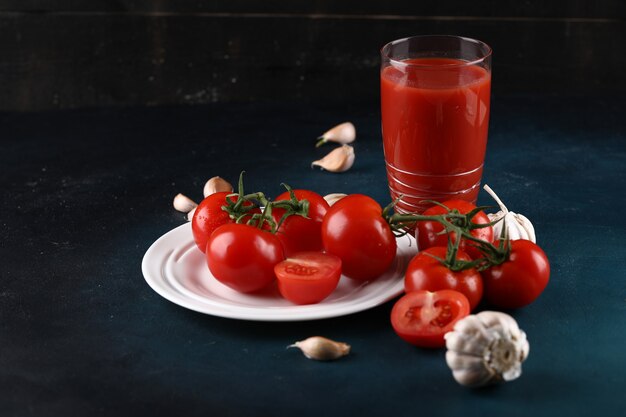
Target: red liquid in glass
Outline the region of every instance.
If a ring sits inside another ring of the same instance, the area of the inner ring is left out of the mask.
[[[485,69],[456,59],[440,58],[421,58],[401,61],[410,65],[400,68],[389,66],[383,69],[381,75],[381,106],[384,149],[391,199],[404,195],[396,208],[401,212],[421,212],[431,204],[420,203],[426,199],[441,201],[454,198],[475,202],[479,191],[487,140],[490,102],[491,74]]]

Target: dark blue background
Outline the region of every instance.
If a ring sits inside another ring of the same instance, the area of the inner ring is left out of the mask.
[[[626,200],[626,105],[617,97],[554,97],[495,96],[484,179],[512,209],[530,217],[552,266],[551,282],[536,303],[512,313],[530,340],[530,354],[520,379],[503,386],[477,390],[464,389],[453,380],[441,350],[421,350],[404,343],[394,333],[388,321],[392,302],[352,316],[301,323],[258,323],[216,318],[188,311],[159,297],[144,281],[139,267],[144,253],[155,239],[185,221],[171,206],[173,196],[180,191],[199,201],[205,180],[217,174],[234,182],[242,169],[247,171],[247,189],[261,189],[271,196],[280,192],[280,182],[325,192],[368,193],[382,203],[388,203],[381,142],[378,105],[375,101],[337,105],[325,103],[275,102],[177,107],[110,109],[0,115],[0,223],[2,234],[0,249],[0,414],[10,416],[102,415],[329,416],[362,415],[507,415],[511,416],[620,415],[626,405],[626,345],[625,226],[623,210]],[[356,160],[353,169],[340,175],[310,169],[310,163],[331,148],[314,149],[314,138],[329,127],[349,119],[357,125]],[[338,362],[322,363],[307,360],[296,350],[284,348],[295,341],[318,334],[350,343],[354,353]],[[492,204],[487,194],[481,194],[480,203]]]

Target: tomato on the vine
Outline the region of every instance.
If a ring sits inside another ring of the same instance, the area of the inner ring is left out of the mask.
[[[211,235],[206,247],[206,256],[209,269],[215,278],[222,283],[240,292],[248,293],[263,289],[275,280],[274,267],[285,258],[282,245],[275,235],[267,231],[245,224],[228,223],[217,228]]]
[[[441,290],[436,292],[422,291],[409,292],[397,301],[391,312],[391,322],[395,332],[404,340],[416,346],[434,348],[445,346],[444,334],[453,329],[456,322],[470,313],[470,306],[468,300],[462,293],[451,290]]]
[[[290,215],[284,220],[277,231],[276,235],[282,243],[285,250],[285,255],[289,257],[296,253],[306,251],[321,251],[323,248],[321,234],[321,225],[329,206],[322,196],[312,191],[295,189],[293,192],[297,200],[304,200],[308,201],[308,212],[306,218],[297,214]],[[287,210],[280,208],[276,208],[271,212],[275,222],[278,224]],[[288,190],[277,197],[274,201],[283,201],[292,199]]]
[[[436,246],[447,246],[449,233],[444,233],[444,226],[439,222],[432,220],[424,220],[417,223],[416,234],[419,249],[422,250]],[[478,207],[473,204],[463,200],[449,200],[442,203],[446,207],[451,210],[455,210],[462,214],[467,214]],[[475,228],[470,231],[471,235],[476,238],[488,242],[493,242],[493,229],[490,225],[485,227]],[[459,248],[463,250],[467,253],[474,259],[482,257],[481,252],[476,248],[472,242],[462,238]],[[448,213],[447,209],[439,205],[435,205],[424,211],[423,215],[440,215]],[[488,216],[481,210],[471,220],[471,222],[478,225],[482,225],[490,223]],[[454,231],[451,237],[456,238]]]
[[[435,257],[444,260],[446,257],[448,248],[444,247],[432,247],[418,253],[409,263],[405,276],[405,291],[408,292],[422,290],[431,291],[437,291],[447,289],[454,290],[460,292],[467,297],[470,304],[470,310],[473,310],[479,303],[483,294],[483,281],[480,274],[475,268],[471,268],[458,271],[454,271]],[[462,261],[471,261],[471,258],[464,252],[460,250],[456,253],[456,259]]]
[[[322,241],[326,251],[339,257],[342,261],[342,271],[347,277],[362,280],[368,280],[376,278],[384,273],[391,265],[395,257],[397,247],[395,237],[387,221],[383,216],[381,206],[374,200],[366,195],[354,194],[345,197],[330,207],[322,223]]]
[[[233,193],[225,192],[217,192],[206,197],[196,208],[191,222],[194,240],[198,248],[205,253],[207,243],[212,233],[219,227],[225,224],[234,223],[236,219],[231,219],[230,214],[222,208],[228,205],[227,196]],[[238,202],[238,196],[231,196],[231,202]],[[249,214],[260,213],[259,209],[252,209]],[[253,204],[246,202],[242,206],[249,207]]]
[[[277,279],[277,283],[279,291],[283,297],[296,304],[312,304],[320,302],[331,294],[337,286],[341,276],[341,260],[334,255],[320,252],[300,252],[277,264],[274,269]]]
[[[548,284],[550,273],[550,267],[547,257],[542,249],[530,240],[511,240],[510,254],[502,264],[492,266],[482,272],[485,288],[485,297],[493,305],[501,308],[510,309],[523,307],[533,302],[543,291]]]

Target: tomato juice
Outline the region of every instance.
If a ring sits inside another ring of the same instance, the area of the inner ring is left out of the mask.
[[[381,71],[381,106],[383,139],[388,181],[392,199],[404,196],[396,207],[399,212],[421,212],[429,206],[423,200],[437,200],[462,199],[475,203],[479,190],[486,148],[489,118],[491,75],[489,69],[464,60],[438,57],[392,60]]]

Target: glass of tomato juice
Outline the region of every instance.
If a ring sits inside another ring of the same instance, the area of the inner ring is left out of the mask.
[[[491,71],[491,47],[480,41],[457,36],[429,35],[411,37],[390,42],[381,49],[382,62],[380,71],[382,130],[388,182],[392,200],[402,196],[396,207],[397,212],[420,213],[431,205],[423,200],[445,201],[451,199],[461,199],[475,203],[479,192],[487,141],[490,105]]]

